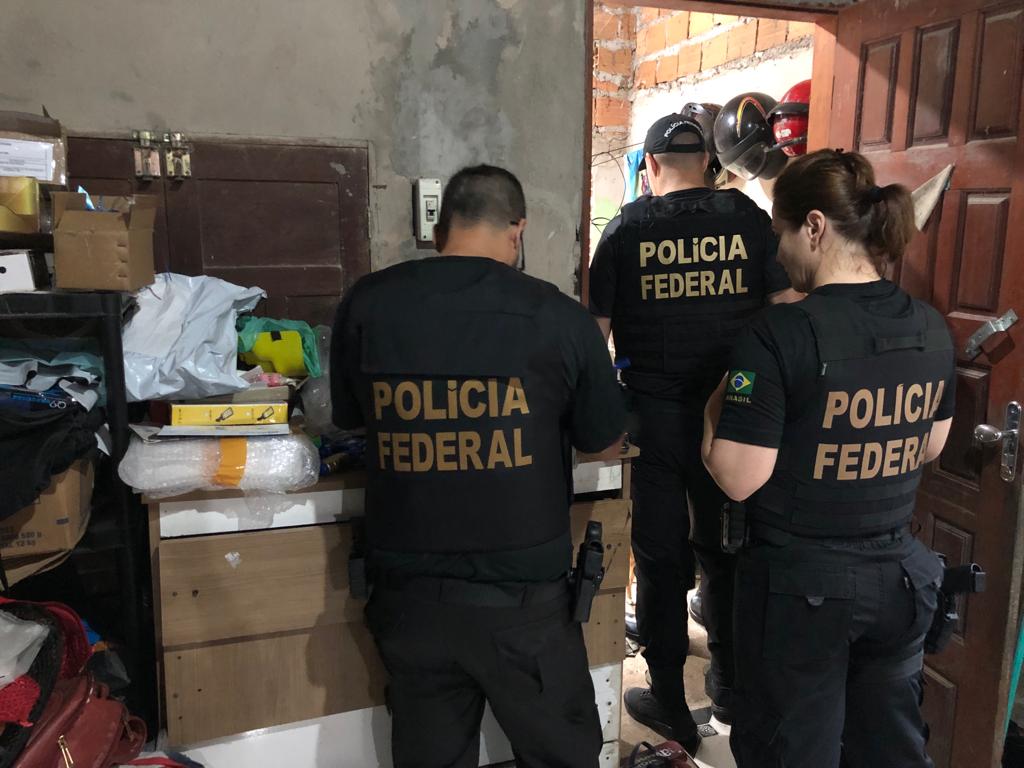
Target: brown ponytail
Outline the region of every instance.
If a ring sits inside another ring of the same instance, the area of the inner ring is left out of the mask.
[[[792,160],[777,180],[774,189],[773,211],[775,216],[794,228],[802,224],[811,210],[819,210],[835,225],[838,232],[848,239],[864,246],[881,274],[886,263],[901,258],[915,231],[913,205],[909,192],[902,185],[892,184],[882,187],[876,186],[874,170],[868,160],[860,153],[823,149]]]

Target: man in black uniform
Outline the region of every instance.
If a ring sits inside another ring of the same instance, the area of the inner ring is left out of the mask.
[[[363,278],[343,300],[336,319],[331,364],[335,423],[344,428],[367,426],[367,533],[373,590],[366,616],[390,677],[388,702],[393,718],[393,749],[395,766],[477,766],[480,722],[487,700],[510,741],[520,767],[596,768],[602,739],[580,624],[572,622],[567,574],[570,569],[571,446],[590,453],[620,446],[625,417],[618,388],[599,329],[584,308],[549,284],[516,270],[526,218],[523,191],[515,176],[500,168],[481,166],[461,170],[446,187],[435,237],[441,256],[396,266]]]
[[[736,568],[736,720],[730,740],[739,768],[839,768],[841,749],[849,768],[931,768],[921,712],[923,642],[935,612],[942,564],[909,530],[923,465],[937,457],[948,436],[954,405],[954,349],[942,315],[881,277],[886,262],[900,258],[915,231],[910,193],[898,185],[875,187],[872,169],[862,155],[822,150],[792,161],[775,186],[774,217],[781,237],[780,256],[796,287],[810,293],[800,304],[770,308],[752,323],[735,345],[730,373],[709,402],[704,451],[711,473],[732,499],[745,500],[747,536]]]
[[[750,317],[768,302],[788,296],[789,279],[775,261],[776,243],[767,214],[737,189],[715,191],[704,185],[713,119],[700,104],[690,104],[682,112],[659,119],[647,133],[644,162],[654,195],[631,203],[606,227],[590,270],[590,306],[606,334],[613,333],[616,353],[638,428],[630,434],[642,453],[634,462],[632,545],[636,564],[638,628],[653,687],[627,691],[624,705],[633,718],[694,751],[699,741],[697,727],[685,703],[683,668],[688,652],[686,596],[695,579],[694,549],[706,576],[702,588],[702,609],[712,655],[705,686],[721,719],[727,719],[733,668],[731,638],[733,558],[720,549],[719,514],[725,498],[700,463],[703,405],[721,377],[733,339]],[[694,518],[693,551],[690,544],[690,515],[687,498]]]

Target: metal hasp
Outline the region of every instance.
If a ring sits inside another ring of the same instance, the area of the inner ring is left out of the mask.
[[[177,180],[182,180],[192,176],[191,165],[191,148],[184,134],[179,132],[164,133],[164,142],[167,147],[165,153],[167,176]]]
[[[1015,480],[1019,439],[1019,432],[1022,406],[1018,401],[1012,401],[1007,405],[1005,428],[1001,430],[994,426],[987,424],[980,424],[975,427],[974,434],[974,440],[982,446],[990,446],[1002,443],[1001,478],[1007,482]]]
[[[143,180],[150,180],[161,176],[161,172],[159,152],[159,139],[154,132],[146,130],[134,130],[131,137],[135,143],[133,150],[133,158],[134,172],[136,177]]]
[[[977,357],[981,350],[982,344],[994,334],[1006,331],[1017,322],[1018,317],[1014,310],[1010,309],[1000,318],[986,321],[968,340],[964,352],[965,356],[971,360]]]

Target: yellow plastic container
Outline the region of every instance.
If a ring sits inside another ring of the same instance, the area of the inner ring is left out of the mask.
[[[251,351],[241,354],[241,359],[251,365],[259,365],[267,372],[276,372],[291,377],[302,377],[307,375],[303,354],[301,334],[297,331],[284,330],[259,333]]]

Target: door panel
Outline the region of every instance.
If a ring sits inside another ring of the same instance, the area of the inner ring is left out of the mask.
[[[208,274],[245,286],[260,286],[269,294],[257,311],[266,315],[330,324],[341,293],[370,270],[368,230],[368,151],[362,148],[240,141],[199,141],[192,147],[192,176],[184,180],[161,178],[150,181],[135,180],[131,141],[73,137],[70,148],[72,182],[99,193],[131,194],[137,192],[157,195],[160,199],[154,246],[157,270],[193,275]]]
[[[969,337],[983,323],[1011,309],[1024,312],[1024,143],[1020,135],[1024,57],[1024,2],[977,0],[866,0],[838,13],[830,145],[860,148],[874,164],[881,184],[897,182],[913,189],[953,163],[950,187],[892,275],[908,292],[930,301],[947,317],[957,350],[957,412],[944,454],[926,470],[918,501],[919,536],[953,564],[979,562],[989,574],[987,593],[961,601],[961,620],[949,650],[926,660],[925,712],[933,735],[928,749],[938,767],[969,768],[997,765],[1002,749],[1002,724],[1006,709],[1008,667],[1018,615],[1021,558],[1017,557],[1019,484],[1001,480],[999,450],[979,447],[973,441],[974,425],[985,422],[1003,426],[1005,403],[1024,398],[1024,325],[992,340],[973,361],[962,352]]]

